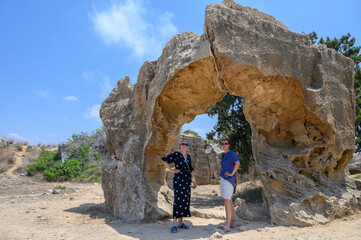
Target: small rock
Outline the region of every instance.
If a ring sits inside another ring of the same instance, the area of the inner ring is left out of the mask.
[[[223,237],[221,233],[217,232],[216,232],[214,233],[213,233],[211,237],[210,236],[209,240],[222,239]]]
[[[66,192],[70,193],[74,193],[76,190],[72,188],[68,188],[67,187]]]
[[[52,194],[59,194],[60,192],[56,189],[55,188],[52,192]]]
[[[240,231],[244,231],[248,230],[246,226],[240,226],[239,229]]]

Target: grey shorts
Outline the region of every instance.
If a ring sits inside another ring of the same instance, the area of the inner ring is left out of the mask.
[[[222,198],[227,199],[231,199],[232,195],[233,195],[234,189],[233,185],[229,182],[221,177],[220,178],[220,190]]]

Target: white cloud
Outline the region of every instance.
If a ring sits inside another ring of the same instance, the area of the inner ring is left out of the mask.
[[[88,108],[86,114],[85,113],[85,118],[90,119],[96,120],[97,121],[101,121],[99,114],[99,112],[101,105],[99,104],[97,104],[93,106]]]
[[[39,96],[43,98],[47,98],[49,95],[49,94],[48,90],[35,90],[34,93]]]
[[[78,98],[74,96],[65,96],[63,99],[67,101],[78,101]]]
[[[94,80],[95,76],[96,76],[96,72],[92,71],[84,71],[82,77],[86,80],[90,82],[93,80]]]
[[[127,0],[124,2],[114,1],[109,5],[107,9],[101,10],[94,9],[93,13],[89,15],[96,31],[107,44],[117,44],[124,45],[132,50],[133,54],[137,57],[143,57],[154,58],[159,56],[165,43],[177,32],[177,28],[172,22],[173,14],[169,12],[152,14],[152,9],[143,7],[146,3],[140,0]],[[146,19],[152,19],[150,21]]]

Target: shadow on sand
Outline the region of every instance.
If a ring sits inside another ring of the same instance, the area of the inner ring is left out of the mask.
[[[204,238],[208,239],[213,233],[218,232],[224,234],[218,228],[224,224],[224,221],[219,219],[207,219],[195,218],[185,219],[184,223],[190,226],[190,229],[178,229],[178,233],[171,233],[170,229],[172,226],[172,221],[169,219],[151,223],[129,224],[125,223],[120,220],[115,218],[105,209],[104,204],[86,203],[79,206],[65,210],[67,212],[75,213],[87,216],[92,219],[104,219],[105,223],[119,233],[119,238],[115,239],[155,239],[159,240],[166,239],[197,239]],[[225,236],[241,232],[240,227],[242,227],[242,231],[261,229],[274,226],[270,224],[269,218],[261,221],[248,221],[236,217],[236,223],[237,227],[230,232],[225,234]],[[208,199],[204,199],[202,206],[207,205]],[[213,222],[206,225],[206,221]],[[198,203],[198,198],[194,203]],[[215,204],[219,204],[217,200]]]

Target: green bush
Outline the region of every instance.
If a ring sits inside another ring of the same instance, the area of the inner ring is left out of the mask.
[[[356,179],[361,179],[361,173],[359,174],[357,174],[353,175],[353,178]]]
[[[38,173],[42,173],[44,175],[44,179],[48,181],[62,181],[77,180],[83,182],[100,182],[101,169],[99,164],[91,163],[87,161],[82,161],[82,159],[68,159],[63,162],[61,160],[58,156],[57,151],[49,151],[43,150],[40,154],[37,163],[28,166],[26,170],[28,176],[32,176]]]
[[[60,160],[57,150],[53,151],[48,151],[42,150],[40,153],[38,160],[37,158],[37,163],[30,165],[29,164],[26,170],[28,176],[32,176],[38,174],[36,173],[41,173],[43,172],[51,166],[57,161]]]
[[[247,188],[245,189],[241,192],[237,193],[232,196],[233,201],[238,197],[244,199],[247,203],[250,202],[262,202],[262,191],[263,191],[262,187],[257,187],[259,188]]]
[[[70,159],[63,160],[62,162],[57,150],[51,151],[43,150],[40,155],[35,164],[29,165],[26,170],[28,176],[32,176],[41,173],[44,175],[44,179],[48,181],[64,181],[75,180],[83,182],[100,182],[101,170],[100,164],[104,161],[104,156],[98,153],[94,152],[88,144],[91,139],[85,134],[83,133],[78,135],[73,134],[71,142],[73,149],[73,154]],[[82,142],[78,147],[74,144],[78,142]]]
[[[191,134],[195,136],[193,137],[200,137],[198,133],[192,130],[188,129],[189,130],[186,130],[182,133],[187,134]]]

